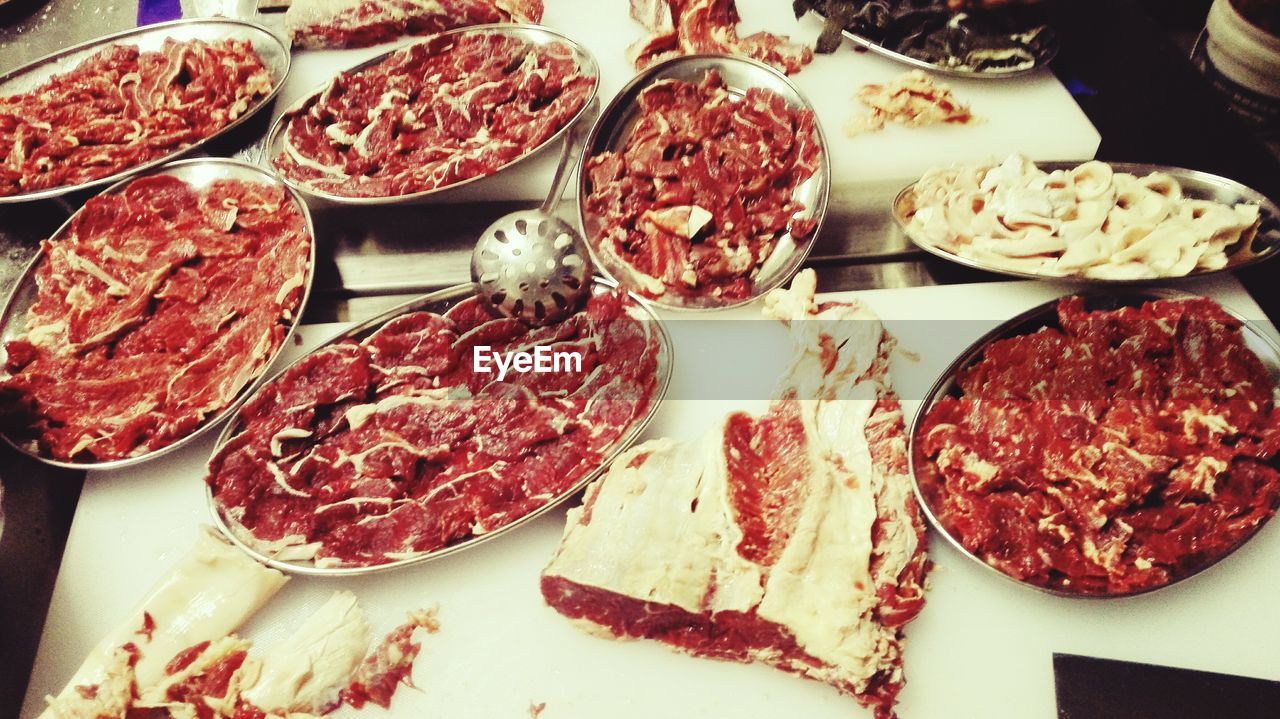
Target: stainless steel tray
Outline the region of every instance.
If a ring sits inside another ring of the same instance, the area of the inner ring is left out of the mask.
[[[1033,65],[1025,68],[1007,69],[974,70],[951,67],[930,62],[889,49],[864,36],[842,29],[841,34],[851,42],[876,54],[917,68],[927,70],[933,73],[946,76],[969,79],[1004,79],[1020,77],[1037,71],[1047,66],[1056,56],[1060,49],[1060,44],[1055,36],[1044,52],[1040,53]],[[815,15],[825,20],[822,14],[814,11]]]
[[[238,118],[207,137],[166,155],[99,179],[77,184],[0,197],[0,205],[45,199],[116,182],[121,179],[150,169],[197,150],[209,142],[231,131],[271,104],[283,85],[290,69],[291,57],[287,43],[265,27],[244,21],[222,18],[198,18],[166,22],[115,33],[56,52],[0,76],[0,97],[34,90],[54,75],[70,71],[90,56],[110,45],[134,45],[145,51],[157,50],[166,39],[215,41],[232,39],[250,42],[272,76],[272,88],[269,94],[255,102]]]
[[[676,80],[699,83],[710,69],[721,75],[732,98],[740,99],[748,89],[758,87],[774,92],[793,106],[813,111],[813,107],[795,85],[781,72],[765,64],[739,56],[717,55],[690,55],[658,63],[635,76],[613,99],[601,114],[589,133],[578,168],[578,216],[597,267],[624,286],[633,289],[637,283],[628,281],[633,275],[632,268],[595,249],[601,222],[587,213],[588,180],[582,170],[589,158],[605,152],[617,152],[624,146],[641,114],[638,102],[641,92],[660,80]],[[706,297],[648,299],[653,303],[668,309],[693,310],[726,309],[746,304],[788,281],[802,266],[822,229],[827,209],[831,182],[830,153],[820,124],[814,124],[821,155],[819,171],[794,189],[793,198],[803,203],[805,208],[799,217],[817,221],[813,233],[798,246],[788,232],[780,238],[773,254],[763,263],[754,279],[752,296],[731,302]]]
[[[956,379],[959,372],[983,359],[987,349],[995,342],[1017,336],[1027,335],[1046,327],[1057,327],[1058,298],[1037,306],[1012,318],[980,337],[949,364],[924,397],[911,423],[909,465],[915,494],[930,524],[954,549],[986,570],[1014,584],[1057,596],[1091,599],[1106,599],[1144,594],[1171,586],[1198,574],[1221,561],[1244,545],[1266,522],[1261,523],[1237,545],[1227,552],[1166,584],[1124,594],[1077,593],[1042,586],[1011,577],[968,550],[943,524],[937,506],[940,499],[923,476],[921,467],[931,462],[922,452],[921,430],[925,418],[936,403],[944,397],[958,395]],[[1115,292],[1092,291],[1073,294],[1083,297],[1088,310],[1112,310],[1157,300],[1197,298],[1196,294],[1166,289],[1122,289]],[[1280,347],[1264,330],[1233,310],[1223,306],[1224,311],[1242,323],[1241,331],[1246,345],[1263,363],[1276,383],[1273,393],[1274,401],[1280,402]]]
[[[562,127],[540,144],[519,157],[508,162],[493,172],[429,190],[401,195],[382,197],[346,197],[318,190],[286,176],[275,164],[275,159],[283,152],[285,131],[292,116],[326,89],[332,81],[319,85],[287,109],[275,121],[267,135],[263,157],[266,164],[291,187],[309,198],[325,204],[355,206],[408,204],[416,202],[502,175],[553,146],[574,125],[595,108],[595,103],[599,88],[599,68],[594,56],[581,44],[567,36],[543,26],[523,24],[492,24],[459,28],[441,33],[432,37],[470,34],[493,33],[514,37],[534,45],[563,44],[572,50],[582,74],[595,80],[592,90],[580,110]],[[351,67],[342,72],[355,73],[377,65],[408,46],[400,46]]]
[[[258,560],[279,570],[295,574],[328,577],[361,575],[407,567],[461,552],[503,535],[529,523],[568,500],[603,472],[614,459],[637,439],[654,417],[666,394],[672,374],[673,344],[665,325],[640,298],[630,295],[634,305],[657,334],[660,352],[657,364],[658,384],[646,415],[635,420],[630,428],[604,453],[599,467],[587,473],[572,486],[532,512],[487,533],[422,554],[379,565],[344,567],[317,567],[313,563],[281,560],[263,553],[241,538],[226,522],[207,482],[205,488],[206,501],[214,524],[233,543]],[[362,340],[394,318],[408,313],[422,311],[441,313],[475,295],[473,284],[463,284],[428,294],[400,305],[333,336],[317,347],[312,353],[344,340]],[[212,457],[244,428],[239,418],[225,426],[218,439]],[[597,294],[617,287],[616,283],[598,277],[592,288]],[[307,356],[303,356],[258,385],[265,388]]]
[[[1141,176],[1154,172],[1166,173],[1179,182],[1186,196],[1233,205],[1239,203],[1254,203],[1260,206],[1260,219],[1254,230],[1245,234],[1238,243],[1227,249],[1228,264],[1222,268],[1210,270],[1197,269],[1186,275],[1143,279],[1116,279],[1094,278],[1077,275],[1050,275],[996,267],[976,260],[960,256],[926,241],[912,232],[911,221],[914,214],[914,183],[903,189],[893,201],[892,214],[902,232],[919,248],[934,255],[966,267],[1014,277],[1086,284],[1119,286],[1174,282],[1185,279],[1232,271],[1264,261],[1280,253],[1280,208],[1266,196],[1234,180],[1195,170],[1143,163],[1107,163],[1117,172],[1124,172]],[[1070,170],[1084,161],[1036,162],[1037,167],[1045,171]]]
[[[165,455],[189,444],[211,428],[233,415],[239,406],[251,393],[264,373],[277,359],[292,337],[303,316],[310,293],[316,265],[315,235],[310,214],[303,199],[262,168],[240,161],[218,158],[199,158],[175,162],[146,174],[174,176],[200,189],[220,179],[234,179],[278,186],[286,190],[303,215],[309,248],[308,266],[302,295],[290,321],[287,332],[280,345],[256,376],[247,383],[228,406],[207,419],[188,435],[166,446],[138,456],[99,462],[69,462],[49,457],[30,444],[17,441],[0,432],[0,439],[24,454],[49,465],[80,470],[106,470],[127,467]],[[12,289],[0,314],[0,368],[7,356],[4,345],[24,332],[27,313],[37,297],[36,272],[45,255],[43,247],[32,259]],[[80,212],[76,212],[49,239],[54,242],[64,236]],[[118,193],[137,177],[129,177],[104,190],[103,195]]]

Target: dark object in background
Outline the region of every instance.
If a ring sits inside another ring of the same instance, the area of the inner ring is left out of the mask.
[[[991,11],[952,11],[945,0],[793,0],[793,8],[798,18],[810,10],[827,19],[817,43],[816,52],[829,53],[839,47],[842,30],[847,30],[892,51],[950,69],[976,71],[1012,71],[1033,67],[1052,51],[1056,43],[1052,29],[1046,26],[1041,10],[1033,6],[1007,6]]]
[[[1202,43],[1197,46],[1194,58],[1201,65],[1212,83],[1229,101],[1229,109],[1262,136],[1265,141],[1280,142],[1280,35],[1270,32],[1256,21],[1255,17],[1274,24],[1280,22],[1280,2],[1270,1],[1266,8],[1255,2],[1216,0],[1208,11]],[[1246,16],[1238,9],[1241,4],[1252,7],[1253,17]]]
[[[137,25],[142,26],[162,22],[180,19],[183,14],[179,0],[138,0]]]
[[[1058,719],[1213,719],[1221,716],[1236,719],[1275,719],[1280,702],[1280,682],[1139,663],[1055,653],[1053,657],[1058,713]]]
[[[1231,5],[1247,20],[1258,27],[1274,35],[1280,35],[1280,3],[1275,0],[1231,0]]]

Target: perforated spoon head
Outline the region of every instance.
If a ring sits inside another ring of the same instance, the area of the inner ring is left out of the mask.
[[[508,214],[493,223],[480,237],[472,255],[471,276],[481,299],[501,313],[536,326],[551,324],[564,320],[575,312],[590,293],[591,264],[585,242],[575,228],[557,217],[535,210]]]

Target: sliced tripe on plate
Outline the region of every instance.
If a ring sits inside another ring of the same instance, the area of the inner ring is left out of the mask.
[[[765,415],[731,414],[697,440],[658,439],[638,446],[619,457],[587,493],[584,504],[570,512],[563,540],[542,577],[542,595],[551,606],[593,633],[619,638],[652,638],[694,655],[747,662],[758,661],[831,684],[887,718],[902,686],[902,628],[923,606],[923,581],[928,568],[921,520],[909,480],[902,413],[886,372],[893,343],[873,313],[858,303],[815,303],[815,276],[809,270],[798,275],[791,288],[767,294],[766,313],[789,324],[797,356]]]

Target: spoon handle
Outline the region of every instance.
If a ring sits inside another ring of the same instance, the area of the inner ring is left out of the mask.
[[[553,215],[561,199],[570,175],[571,164],[570,160],[575,156],[574,150],[590,120],[595,117],[599,101],[593,101],[593,107],[581,115],[565,134],[564,144],[551,186],[551,190],[540,209],[543,213]]]

